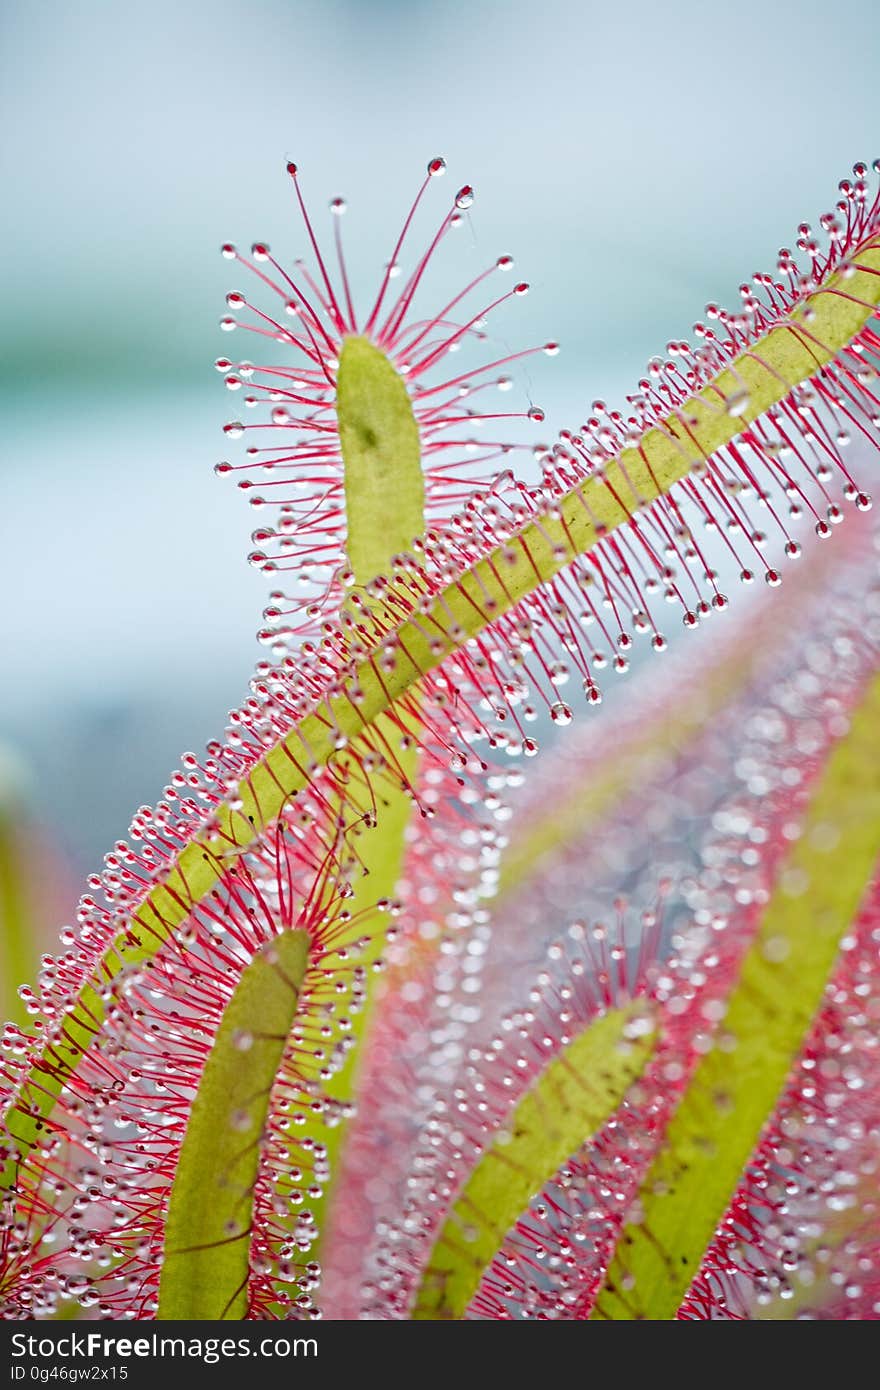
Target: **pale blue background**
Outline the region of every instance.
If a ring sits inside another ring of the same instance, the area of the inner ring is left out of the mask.
[[[371,284],[429,156],[443,152],[451,168],[442,193],[469,179],[479,194],[471,218],[438,274],[438,294],[500,252],[511,251],[534,293],[499,326],[502,344],[560,338],[564,354],[521,378],[522,393],[549,407],[552,425],[576,424],[595,395],[618,400],[668,338],[685,334],[708,298],[733,298],[739,280],[771,262],[800,219],[828,208],[854,159],[880,154],[877,83],[880,11],[873,3],[626,3],[357,2],[67,3],[7,0],[0,14],[0,100],[3,269],[2,313],[3,593],[0,724],[37,809],[76,868],[90,867],[127,825],[132,808],[156,797],[182,749],[203,744],[246,690],[265,583],[243,563],[253,519],[239,497],[210,474],[223,449],[219,426],[235,409],[210,366],[232,343],[217,331],[224,290],[238,286],[216,251],[222,239],[265,237],[286,254],[302,250],[283,161],[295,156],[320,220],[329,196],[344,191],[351,204],[346,226],[358,281]]]

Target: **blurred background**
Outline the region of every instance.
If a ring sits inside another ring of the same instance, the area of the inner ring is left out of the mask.
[[[283,164],[294,157],[319,223],[332,195],[348,197],[346,232],[355,283],[370,291],[430,157],[441,152],[450,166],[430,220],[460,183],[473,182],[478,197],[458,237],[448,242],[433,275],[439,296],[503,252],[512,252],[533,293],[491,326],[501,350],[558,337],[563,354],[519,374],[520,400],[547,408],[546,436],[579,423],[595,396],[618,403],[669,338],[687,334],[708,299],[734,300],[740,279],[771,264],[799,222],[828,208],[854,159],[880,154],[876,73],[880,9],[864,0],[836,12],[817,0],[742,0],[735,8],[686,3],[609,5],[580,0],[354,0],[151,3],[5,0],[0,9],[0,99],[3,272],[0,328],[3,404],[0,820],[27,816],[28,842],[43,919],[60,923],[71,912],[82,876],[127,829],[132,810],[156,799],[184,748],[200,749],[246,692],[267,582],[244,563],[254,520],[240,495],[210,471],[224,453],[221,424],[238,413],[211,364],[233,346],[217,325],[239,274],[218,256],[220,241],[265,238],[285,257],[306,249]]]

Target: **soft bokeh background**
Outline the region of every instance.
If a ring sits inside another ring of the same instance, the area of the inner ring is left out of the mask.
[[[266,237],[284,255],[304,250],[283,161],[295,156],[320,221],[329,197],[343,191],[351,206],[345,228],[358,283],[372,285],[429,156],[442,152],[451,169],[434,209],[465,179],[478,189],[473,212],[437,271],[438,294],[509,250],[534,293],[495,327],[502,347],[559,337],[564,354],[521,377],[521,394],[548,407],[548,429],[578,423],[594,396],[618,401],[668,338],[686,334],[708,298],[733,298],[740,279],[771,262],[800,219],[824,211],[854,159],[878,154],[880,8],[863,0],[837,10],[817,1],[600,5],[579,0],[316,0],[61,3],[6,0],[0,12],[3,465],[1,776],[11,800],[42,824],[61,911],[69,911],[78,879],[126,829],[132,809],[156,798],[183,748],[200,748],[246,691],[266,582],[244,562],[253,520],[241,497],[210,473],[224,451],[220,428],[236,411],[210,364],[234,344],[217,330],[231,269],[216,253],[221,240]]]

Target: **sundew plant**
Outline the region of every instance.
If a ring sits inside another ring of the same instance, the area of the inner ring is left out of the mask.
[[[873,168],[857,163],[831,210],[741,286],[734,312],[710,303],[689,341],[670,341],[619,410],[595,401],[587,419],[541,444],[542,412],[505,410],[520,362],[557,344],[489,353],[486,323],[529,290],[503,255],[445,303],[431,299],[431,267],[475,198],[469,185],[444,200],[441,159],[434,158],[371,294],[350,279],[343,250],[343,201],[331,204],[332,236],[318,236],[290,163],[305,257],[287,266],[264,244],[221,248],[236,279],[222,324],[237,348],[215,364],[240,406],[218,474],[241,490],[256,515],[250,558],[272,584],[260,631],[267,653],[222,737],[182,759],[156,807],[139,807],[24,999],[29,1025],[7,1024],[2,1040],[2,1303],[5,1318],[268,1319],[870,1319],[880,1314],[880,979],[880,777],[880,566],[869,492],[880,425],[880,197]],[[627,698],[601,698],[633,662]]]

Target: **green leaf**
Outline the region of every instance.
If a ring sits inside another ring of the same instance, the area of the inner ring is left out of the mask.
[[[665,1320],[673,1319],[767,1123],[822,999],[843,935],[849,930],[880,854],[880,780],[877,776],[876,745],[880,716],[880,677],[875,677],[853,718],[849,732],[834,748],[809,804],[799,839],[791,852],[730,997],[722,1025],[724,1042],[702,1058],[670,1123],[662,1148],[649,1171],[639,1196],[640,1221],[625,1228],[592,1316],[601,1318]],[[787,885],[809,883],[809,895],[790,895]]]
[[[103,1018],[100,984],[126,964],[152,956],[213,886],[233,855],[244,852],[276,818],[290,797],[308,786],[310,765],[325,766],[336,756],[339,733],[353,741],[469,637],[556,575],[571,559],[590,550],[602,535],[630,521],[632,513],[666,491],[839,353],[868,322],[880,297],[880,248],[861,250],[859,268],[839,273],[809,298],[786,326],[772,330],[757,346],[742,353],[732,365],[606,469],[605,478],[590,478],[561,499],[554,514],[526,524],[519,533],[442,590],[419,618],[398,624],[392,669],[376,673],[369,653],[355,664],[349,684],[364,696],[355,703],[344,694],[332,697],[266,753],[217,811],[217,830],[194,838],[182,851],[164,880],[153,887],[133,916],[134,929],[121,935],[107,954],[93,983],[85,987],[66,1023],[64,1039],[36,1065],[28,1105],[15,1114],[15,1141],[21,1158],[31,1149],[69,1074],[92,1039]],[[0,1188],[14,1186],[18,1163],[14,1153],[5,1161]]]
[[[575,1038],[546,1068],[518,1104],[493,1143],[476,1164],[436,1242],[417,1295],[413,1316],[418,1319],[461,1318],[478,1288],[483,1273],[531,1199],[572,1155],[605,1124],[620,1104],[629,1086],[639,1076],[654,1047],[653,1027],[644,1000],[606,1013]]]
[[[343,343],[337,378],[337,419],[343,457],[347,532],[346,548],[348,560],[357,582],[364,584],[385,571],[393,555],[409,551],[415,538],[424,531],[424,489],[419,432],[405,384],[385,354],[363,337],[347,337]]]
[[[246,1315],[253,1196],[273,1086],[293,1023],[309,957],[310,935],[301,929],[282,933],[256,954],[241,975],[205,1063],[178,1160],[166,1222],[157,1319],[203,1320],[240,1319]]]

